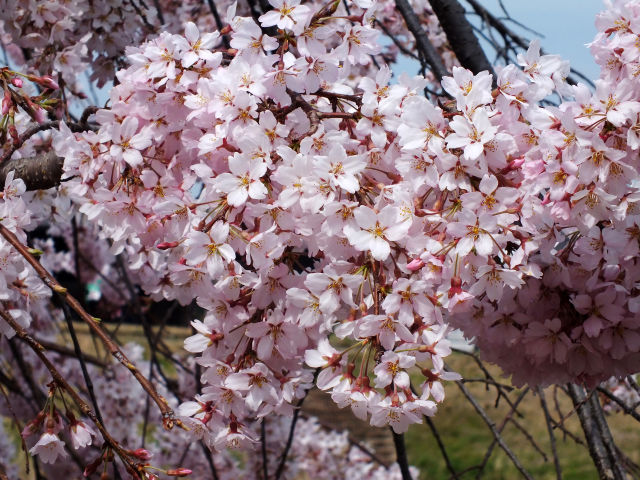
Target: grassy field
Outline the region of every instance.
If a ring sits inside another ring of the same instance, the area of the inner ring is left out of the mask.
[[[481,463],[493,438],[491,431],[455,384],[447,384],[446,389],[447,397],[433,420],[455,470],[459,472]],[[515,420],[524,428],[546,456],[546,459],[513,423],[509,422],[503,432],[503,439],[534,479],[557,479],[552,457],[548,432],[539,396],[529,393],[517,408],[523,417],[514,416]],[[434,436],[426,425],[415,425],[408,431],[406,439],[410,463],[420,468],[422,480],[448,479],[452,477],[441,455]],[[558,455],[562,469],[562,478],[568,480],[585,480],[598,478],[595,468],[586,448],[555,429]],[[611,413],[607,418],[616,443],[627,456],[636,463],[640,462],[640,426],[630,417],[620,413]],[[465,383],[467,387],[498,427],[511,408],[503,398],[495,408],[496,388],[487,389],[481,383]],[[496,445],[490,458],[486,465],[483,478],[494,480],[507,480],[523,478],[503,450]],[[461,354],[454,354],[448,359],[451,368],[461,373],[464,378],[482,378],[482,373],[469,357]],[[577,416],[574,412],[564,422],[565,428],[581,440],[584,438]],[[560,410],[566,417],[573,409],[570,399],[560,390],[556,396]],[[552,416],[558,421],[559,416],[555,409],[553,388],[547,388],[544,393]],[[500,378],[500,369],[491,366],[489,370],[496,380],[508,382]],[[473,469],[458,478],[465,479],[475,479],[478,471]],[[523,390],[514,390],[509,395],[513,402]]]

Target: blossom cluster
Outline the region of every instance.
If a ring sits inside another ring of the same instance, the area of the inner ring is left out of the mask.
[[[513,94],[511,119],[519,111],[528,122],[514,122],[522,148],[511,164],[519,167],[507,177],[516,184],[522,199],[513,209],[518,211],[517,229],[513,224],[506,229],[513,235],[500,245],[500,257],[493,266],[469,264],[464,275],[487,280],[481,284],[486,298],[476,298],[470,311],[450,319],[475,338],[486,359],[500,364],[519,383],[547,384],[579,381],[594,385],[611,375],[620,376],[637,371],[640,346],[640,274],[637,263],[640,241],[638,168],[640,93],[637,77],[640,72],[640,57],[635,43],[640,33],[637,21],[640,9],[634,2],[615,2],[595,19],[599,32],[589,47],[602,69],[593,93],[583,84],[557,89],[563,101],[556,107],[527,106],[528,91],[522,75],[512,76],[508,67],[501,72],[497,87],[505,99]],[[538,56],[533,46],[519,61],[526,75],[536,84],[551,86],[562,66],[555,56]],[[530,276],[524,283],[512,271],[529,272]],[[480,184],[482,198],[496,197]],[[496,290],[501,280],[513,288]],[[477,286],[470,286],[471,294],[480,291]],[[528,261],[528,267],[521,263],[522,256]],[[501,116],[511,110],[501,108]]]
[[[359,24],[320,14],[303,5],[275,3],[273,11],[260,18],[263,27],[275,26],[299,35],[295,49],[281,39],[265,35],[253,19],[227,12],[231,47],[238,51],[232,56],[214,48],[220,41],[218,32],[202,34],[194,24],[187,24],[185,36],[164,33],[144,46],[127,50],[131,67],[118,73],[119,85],[111,91],[111,109],[97,111],[98,132],[73,135],[63,126],[52,145],[65,160],[66,190],[89,220],[100,225],[102,234],[111,240],[113,253],[126,251],[134,279],[152,298],[196,302],[208,313],[192,323],[198,333],[185,341],[185,349],[201,356],[203,393],[179,408],[192,432],[213,448],[249,444],[256,439],[242,419],[292,411],[291,403],[304,396],[318,372],[318,387],[331,391],[335,400],[376,425],[390,424],[399,432],[433,412],[445,395],[440,380],[459,377],[444,371],[442,358],[450,353],[440,309],[427,295],[435,280],[408,276],[406,242],[425,225],[413,214],[414,187],[404,182],[395,185],[384,172],[401,147],[388,139],[387,123],[400,120],[402,104],[416,100],[425,82],[417,78],[389,87],[390,69],[382,69],[375,80],[362,80],[358,94],[344,82],[350,67],[371,62],[369,55],[377,52],[376,32],[367,21],[373,10],[366,11]],[[412,392],[408,371],[417,366],[423,377]],[[330,48],[320,41],[337,31],[341,42]],[[347,343],[338,351],[326,337],[335,333]]]
[[[389,4],[363,0],[344,4],[270,0],[271,10],[255,18],[238,14],[235,3],[226,10],[221,31],[186,22],[183,34],[162,33],[126,51],[127,68],[120,70],[108,106],[90,117],[96,129],[74,134],[63,122],[52,134],[51,146],[64,160],[63,184],[55,194],[24,193],[24,185],[9,174],[0,203],[0,221],[27,244],[26,232],[42,221],[69,221],[74,207],[89,225],[75,247],[70,228],[52,226],[50,231],[66,238],[69,251],[61,256],[44,240],[34,241],[51,271],[70,269],[74,249],[86,251],[96,273],[82,280],[104,279],[110,302],[120,307],[114,256],[128,260],[120,269],[154,301],[195,302],[205,313],[191,323],[195,334],[183,342],[202,373],[198,390],[181,375],[186,401],[176,406],[189,437],[218,452],[237,479],[229,449],[250,447],[258,442],[257,426],[268,418],[273,431],[287,430],[271,422],[272,414],[289,415],[313,385],[330,393],[333,401],[376,426],[390,425],[397,434],[434,413],[445,395],[442,381],[461,378],[445,369],[444,358],[452,352],[447,336],[453,325],[474,338],[484,357],[499,364],[517,384],[594,383],[638,370],[640,358],[640,272],[636,260],[640,246],[638,151],[640,147],[640,57],[637,47],[640,7],[634,2],[618,0],[596,19],[599,32],[590,48],[603,70],[593,92],[585,84],[568,85],[569,63],[554,55],[541,55],[537,42],[494,77],[452,65],[452,76],[441,81],[445,94],[436,104],[424,97],[425,77],[392,79],[391,69],[374,61],[381,48],[373,19],[388,14]],[[46,324],[49,291],[13,248],[0,239],[2,302],[23,326]],[[134,419],[144,395],[124,369],[95,387],[120,410],[106,423],[119,437],[134,443],[139,435]],[[32,453],[52,461],[64,455],[57,414],[45,412]],[[180,435],[157,434],[156,441],[169,463],[178,461]],[[80,447],[93,441],[84,421],[67,418],[73,444]],[[52,25],[67,19],[52,0],[38,17]],[[195,471],[208,465],[195,449],[187,455]],[[382,478],[387,472],[359,470],[360,478]],[[318,443],[296,444],[311,459]],[[11,16],[15,29],[25,27]]]
[[[0,28],[3,38],[3,45],[9,45],[9,52],[17,64],[27,63],[33,71],[49,74],[54,70],[74,89],[81,93],[79,74],[87,71],[90,64],[92,77],[102,85],[112,78],[115,65],[126,46],[139,42],[149,33],[148,19],[155,19],[156,10],[145,2],[131,2],[120,0],[95,2],[88,0],[59,1],[55,0],[1,0],[0,5]],[[30,58],[24,58],[24,51],[31,51]]]
[[[451,99],[439,108],[420,95],[426,81],[404,77],[391,86],[388,67],[352,86],[348,73],[378,51],[376,30],[368,22],[379,6],[364,8],[359,23],[334,15],[337,3],[318,12],[304,5],[272,1],[273,10],[256,21],[227,10],[226,29],[233,52],[219,47],[219,32],[203,34],[189,23],[184,36],[165,33],[127,53],[131,67],[118,73],[119,84],[111,92],[111,109],[97,112],[98,132],[74,135],[63,127],[54,140],[56,151],[64,158],[68,192],[113,243],[112,251],[127,251],[137,283],[155,299],[195,300],[208,313],[192,323],[198,333],[184,343],[203,368],[203,393],[180,407],[195,435],[213,448],[249,444],[256,439],[243,418],[288,412],[314,381],[338,402],[375,425],[390,424],[398,433],[432,413],[445,395],[439,380],[460,378],[444,370],[443,357],[450,353],[445,318],[476,337],[482,352],[521,382],[598,381],[631,368],[638,352],[634,257],[638,239],[633,236],[635,185],[634,125],[640,108],[637,88],[627,67],[605,71],[593,95],[585,85],[567,86],[568,63],[555,56],[541,56],[535,42],[515,65],[502,68],[493,91],[491,75],[457,68],[441,84]],[[558,107],[539,103],[554,92],[564,100]],[[275,26],[287,35],[268,36],[262,29]],[[409,374],[413,369],[423,376],[413,389]],[[602,36],[609,52],[618,37]],[[344,341],[338,348],[328,341],[333,334]]]

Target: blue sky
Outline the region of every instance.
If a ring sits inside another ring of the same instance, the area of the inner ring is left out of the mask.
[[[541,46],[547,53],[560,55],[571,62],[571,66],[585,74],[589,78],[594,79],[598,77],[599,68],[591,56],[586,44],[592,41],[596,33],[594,22],[596,14],[605,8],[602,0],[503,0],[502,3],[513,19],[540,33]],[[478,0],[482,5],[498,17],[504,16],[498,0]],[[512,23],[508,23],[509,27],[515,32],[529,39],[536,38],[535,34],[524,30]],[[414,75],[418,69],[413,65],[404,63],[398,67]],[[460,0],[465,7],[469,7],[464,0]],[[398,73],[399,69],[393,69]]]
[[[564,58],[570,60],[573,67],[593,79],[598,76],[599,69],[590,54],[585,44],[591,42],[596,33],[594,22],[596,14],[604,9],[603,0],[502,0],[511,17],[544,35],[541,39],[541,45],[549,53],[559,54]],[[480,0],[483,6],[497,15],[502,15],[502,11],[497,0]],[[536,35],[523,31],[527,38],[532,39]],[[514,25],[513,30],[518,31],[518,27]]]

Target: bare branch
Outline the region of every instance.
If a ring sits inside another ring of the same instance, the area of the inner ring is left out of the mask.
[[[640,414],[634,409],[629,407],[626,403],[606,389],[601,387],[597,387],[597,391],[602,394],[606,396],[606,397],[614,402],[623,410],[625,414],[631,415],[635,420],[640,421]]]
[[[404,434],[399,434],[391,429],[396,453],[397,462],[400,468],[403,480],[413,480],[410,472],[405,443],[404,438]]]
[[[31,335],[15,321],[11,315],[2,309],[0,309],[0,316],[16,333],[17,337],[24,341],[39,358],[52,376],[56,384],[68,394],[84,415],[91,419],[100,432],[105,442],[116,452],[123,462],[129,473],[137,473],[138,465],[132,462],[128,454],[110,434],[89,406],[69,384],[44,353],[44,347],[37,342]]]
[[[605,444],[602,433],[600,424],[595,415],[593,402],[587,396],[583,388],[574,384],[568,384],[568,391],[576,409],[585,435],[590,454],[596,467],[601,480],[624,480],[626,476],[619,463],[614,462],[610,450]]]
[[[293,442],[296,424],[299,417],[302,405],[307,395],[305,394],[297,403],[295,406],[294,412],[290,427],[289,433],[285,447],[281,455],[280,459],[275,475],[275,480],[279,480],[284,472],[284,470],[288,454]]]
[[[507,455],[522,476],[528,480],[533,480],[533,478],[522,465],[515,455],[504,441],[500,433],[496,427],[495,424],[465,386],[460,381],[455,383],[472,405],[481,418],[482,418],[489,428],[495,439],[498,444]]]
[[[424,418],[427,425],[428,425],[432,432],[440,450],[443,459],[447,468],[451,474],[451,478],[458,479],[459,475],[455,470],[448,455],[443,442],[440,435],[431,418],[425,415]]]
[[[520,394],[513,404],[510,410],[507,414],[503,419],[501,423],[497,428],[497,430],[500,434],[505,429],[508,422],[512,420],[514,414],[518,414],[517,407],[522,401],[529,392],[529,388],[527,386]],[[479,470],[476,476],[476,480],[480,478],[490,458],[494,448],[497,443],[497,439],[494,436],[494,439],[487,449],[484,456],[481,464],[475,467]]]
[[[543,389],[541,388],[536,389],[540,399],[541,408],[542,407],[549,436],[551,449],[554,462],[554,466],[556,471],[556,475],[558,480],[562,480],[562,472],[557,451],[556,445],[556,441],[553,427],[551,421],[551,416],[549,412]]]
[[[491,64],[485,54],[477,38],[474,34],[471,25],[465,15],[464,8],[459,4],[457,0],[431,0],[430,4],[440,23],[446,35],[450,45],[461,65],[476,74],[482,71],[487,71],[493,75],[493,80],[495,85],[496,79],[495,73]]]
[[[524,50],[527,50],[529,46],[529,41],[514,32],[506,26],[504,22],[499,19],[492,14],[476,0],[464,0],[470,4],[476,13],[484,19],[489,26],[499,32],[504,39],[515,43]],[[587,82],[590,86],[594,86],[592,81],[581,73],[572,68],[570,72]],[[577,81],[576,81],[570,77],[566,80],[572,84],[577,84]],[[519,23],[509,17],[509,20],[519,25]],[[546,54],[542,48],[540,52],[542,55]],[[527,27],[520,25],[523,29]]]
[[[443,77],[450,75],[443,63],[435,48],[428,38],[415,12],[407,0],[396,0],[396,6],[403,17],[408,28],[413,35],[416,41],[416,45],[423,58],[429,66],[439,83]]]
[[[65,290],[55,279],[37,260],[9,229],[0,223],[0,233],[25,259],[34,269],[43,282],[54,292],[60,296],[62,301],[67,303],[100,339],[109,352],[124,366],[128,369],[142,387],[158,406],[162,414],[164,428],[170,430],[175,425],[183,427],[182,422],[177,418],[165,399],[159,395],[153,385],[130,360],[99,324],[99,320],[87,313],[76,299]]]

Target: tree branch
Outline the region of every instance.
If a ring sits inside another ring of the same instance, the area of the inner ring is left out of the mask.
[[[410,472],[405,443],[404,438],[404,434],[398,434],[391,428],[396,454],[397,462],[400,468],[403,480],[413,480]]]
[[[605,444],[600,427],[593,410],[593,404],[586,395],[583,388],[574,384],[569,384],[568,389],[569,395],[572,400],[577,411],[580,422],[583,429],[588,448],[601,480],[625,480],[625,474],[621,470],[621,466],[613,464],[609,450]]]
[[[102,328],[99,324],[99,320],[87,313],[76,299],[65,290],[55,279],[37,260],[9,229],[0,223],[0,233],[25,259],[31,265],[42,280],[51,290],[59,295],[62,301],[67,303],[100,339],[112,356],[128,369],[142,387],[158,406],[162,414],[164,428],[170,430],[175,425],[184,427],[182,423],[175,415],[165,398],[159,395],[153,385],[128,358],[124,353]]]
[[[491,64],[486,56],[477,39],[470,24],[465,15],[464,9],[457,0],[431,0],[430,4],[441,25],[446,35],[450,45],[461,65],[476,74],[482,71],[487,71],[493,75],[494,86],[496,83],[496,76]]]
[[[299,417],[302,405],[307,396],[308,392],[300,399],[296,405],[290,427],[289,433],[285,447],[281,455],[280,459],[275,475],[275,480],[279,480],[284,472],[284,469],[289,451],[292,445],[295,431],[296,424]]]
[[[110,434],[99,420],[89,406],[69,384],[44,353],[44,347],[34,340],[29,333],[16,322],[10,314],[0,308],[0,316],[16,333],[17,337],[24,341],[39,358],[45,366],[52,376],[56,384],[70,396],[84,415],[91,419],[100,432],[105,442],[116,452],[123,462],[128,471],[135,474],[138,469],[138,465],[132,462],[128,454]]]
[[[522,476],[528,480],[533,480],[533,478],[522,465],[516,456],[504,441],[494,423],[491,419],[465,386],[460,382],[455,382],[458,387],[475,409],[478,414],[482,418],[489,428],[495,439],[498,444],[507,455],[514,465],[522,475]]]
[[[443,77],[450,75],[435,48],[430,41],[419,20],[415,12],[407,0],[396,0],[396,6],[404,19],[408,29],[411,31],[416,41],[416,45],[423,58],[429,66],[429,67],[439,83]]]
[[[540,403],[543,411],[548,432],[550,443],[556,474],[558,480],[562,480],[562,471],[557,452],[555,435],[553,429],[551,418],[545,397],[544,392],[542,388],[538,388],[537,391],[540,399]]]
[[[12,159],[0,164],[0,187],[4,187],[6,178],[10,171],[15,170],[14,178],[19,178],[23,180],[28,191],[43,189],[47,189],[59,185],[62,174],[62,170],[64,159],[57,156],[53,150],[43,153],[31,157]]]

